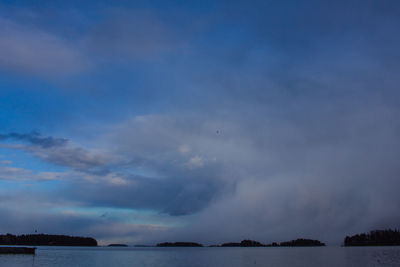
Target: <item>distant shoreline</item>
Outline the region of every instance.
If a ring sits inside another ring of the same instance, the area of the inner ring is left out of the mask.
[[[251,240],[243,240],[239,243],[234,242],[230,243],[224,243],[220,245],[211,245],[207,247],[310,247],[325,246],[325,243],[323,243],[318,240],[300,238],[298,239],[279,243],[263,244],[257,241]],[[199,243],[191,242],[164,242],[156,245],[156,247],[204,247],[204,245]]]
[[[75,236],[59,235],[39,234],[17,235],[9,234],[4,235],[0,235],[0,245],[12,245],[45,246],[98,246],[97,240],[91,237],[83,237]]]
[[[344,247],[365,246],[400,246],[400,231],[389,229],[384,230],[373,230],[368,233],[364,233],[358,234],[351,236],[346,236],[344,242]]]
[[[86,237],[62,235],[38,234],[17,235],[9,234],[0,235],[0,246],[80,246],[91,247],[98,246],[97,240],[91,237]],[[246,239],[239,242],[234,242],[218,244],[214,244],[206,246],[200,243],[192,242],[164,242],[153,245],[134,245],[134,247],[317,247],[326,246],[325,243],[318,240],[299,238],[294,240],[277,243],[277,242],[266,244],[253,240]],[[400,231],[388,229],[386,230],[374,230],[367,233],[363,233],[345,237],[341,247],[367,246],[400,246]],[[102,245],[102,247],[128,247],[128,245],[120,243],[112,243],[108,245]]]

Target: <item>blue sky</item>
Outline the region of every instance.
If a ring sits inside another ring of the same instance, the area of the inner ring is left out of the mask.
[[[399,227],[400,199],[396,190],[398,186],[400,140],[399,107],[399,4],[395,1],[309,1],[197,1],[0,1],[0,177],[0,232],[29,233],[36,229],[41,232],[93,236],[103,244],[118,242],[133,244],[151,244],[163,241],[194,241],[209,244],[252,238],[267,243],[302,237],[315,238],[330,243],[340,243],[345,235],[378,228]]]

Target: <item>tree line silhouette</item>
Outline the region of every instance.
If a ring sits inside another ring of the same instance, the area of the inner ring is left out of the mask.
[[[35,234],[21,235],[13,235],[9,233],[5,235],[0,235],[0,245],[16,245],[47,246],[97,246],[97,242],[94,238],[88,237],[82,237],[62,235]]]
[[[278,243],[274,242],[269,244],[263,244],[257,241],[251,240],[244,240],[239,243],[225,243],[220,246],[223,247],[279,247],[277,246],[285,247],[314,246],[324,246],[326,245],[318,240],[299,238],[299,239]]]
[[[389,229],[384,230],[373,230],[368,233],[364,233],[358,234],[351,236],[346,236],[344,240],[344,246],[400,246],[400,231],[396,229],[395,230]],[[240,242],[236,242],[224,243],[220,245],[212,245],[209,247],[298,247],[325,246],[325,243],[323,243],[318,240],[300,238],[294,240],[278,243],[274,242],[269,244],[263,244],[257,241],[251,240],[243,240]],[[180,247],[184,246],[193,247],[195,246],[200,247],[204,246],[198,243],[190,242],[178,242],[172,243],[166,242],[164,243],[157,244],[157,246],[162,247]]]
[[[374,230],[367,233],[358,234],[351,236],[346,236],[344,240],[344,246],[395,246],[400,245],[400,232],[397,230],[386,229],[388,230]]]
[[[55,246],[97,246],[97,242],[96,239],[89,237],[84,237],[61,235],[35,234],[18,235],[9,234],[0,235],[0,245],[8,245]],[[374,230],[367,233],[363,233],[345,237],[344,242],[344,246],[400,246],[400,231],[398,230],[386,229],[388,230]],[[239,243],[234,242],[228,243],[224,243],[220,245],[212,245],[212,247],[287,247],[310,246],[324,246],[326,245],[318,240],[299,238],[299,239],[278,243],[274,242],[269,244],[263,244],[257,241],[251,240],[243,240]],[[157,244],[158,247],[203,247],[203,245],[195,242],[165,242]]]
[[[224,243],[220,245],[212,245],[209,247],[276,247],[280,246],[284,247],[311,246],[325,246],[325,244],[317,240],[308,239],[304,239],[300,239],[292,240],[293,241],[282,242],[279,244],[275,242],[270,244],[263,244],[257,241],[251,240],[243,240],[239,243],[234,242],[228,243]],[[157,247],[203,247],[203,245],[198,243],[192,242],[166,242],[157,244]]]

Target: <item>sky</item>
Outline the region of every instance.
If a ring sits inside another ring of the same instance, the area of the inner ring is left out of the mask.
[[[101,243],[153,244],[168,241],[188,241],[213,244],[251,239],[266,243],[285,241],[302,237],[320,240],[329,244],[340,244],[345,236],[375,229],[398,228],[400,224],[400,163],[400,34],[400,2],[392,0],[220,1],[3,1],[0,8],[0,233],[27,234],[37,232],[41,233],[92,236]]]

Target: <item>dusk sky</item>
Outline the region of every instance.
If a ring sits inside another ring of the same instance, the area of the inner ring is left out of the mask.
[[[375,229],[400,228],[400,2],[395,0],[223,1],[72,1],[0,1],[0,233],[26,234],[41,233],[92,236],[101,243],[153,244],[164,241],[191,241],[209,244],[253,239],[265,243],[302,238],[318,239],[329,244],[340,244],[345,236]]]

